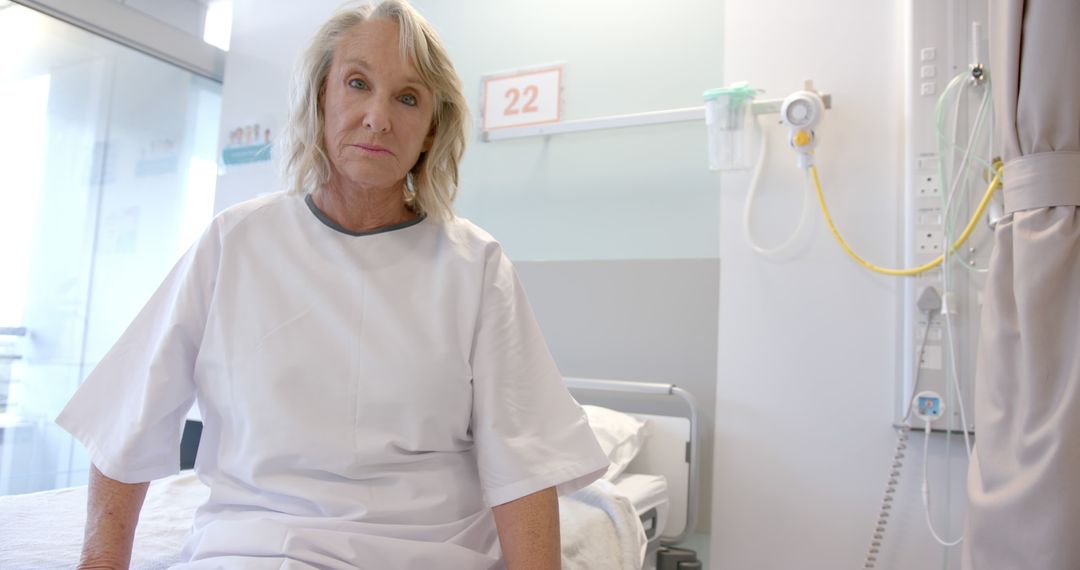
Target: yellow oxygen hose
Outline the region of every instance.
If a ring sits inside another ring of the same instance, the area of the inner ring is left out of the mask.
[[[837,230],[828,210],[817,173],[816,166],[811,166],[810,171],[820,205],[826,221],[833,235],[843,250],[855,261],[866,268],[879,273],[895,276],[913,276],[930,270],[942,264],[946,254],[940,255],[932,261],[916,268],[904,269],[894,269],[880,267],[868,262],[852,250]],[[1001,185],[1001,178],[1003,165],[1000,160],[995,160],[993,164],[995,174],[974,214],[963,232],[950,248],[949,253],[955,252],[971,235],[989,203],[994,193]]]

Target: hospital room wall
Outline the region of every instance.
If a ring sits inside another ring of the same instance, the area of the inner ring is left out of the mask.
[[[483,144],[472,132],[462,170],[458,211],[498,237],[516,265],[556,361],[565,375],[677,383],[697,396],[703,424],[703,485],[699,532],[709,531],[713,405],[716,385],[718,177],[706,169],[704,125],[687,123]],[[540,10],[535,2],[495,0],[460,2],[413,0],[444,39],[462,79],[474,117],[479,111],[480,75],[526,65],[565,61],[565,118],[572,119],[700,105],[701,92],[720,83],[718,26],[723,4],[709,0],[678,0],[659,15],[654,5],[598,1],[550,0]],[[239,0],[234,5],[233,33],[223,88],[221,143],[232,128],[258,122],[278,132],[284,120],[291,66],[303,44],[339,2],[331,0],[304,3]],[[271,162],[224,167],[218,180],[215,210],[281,187]]]
[[[746,173],[732,173],[722,178],[720,256],[722,260],[712,539],[711,556],[714,569],[862,568],[887,481],[897,438],[891,426],[897,376],[898,280],[869,273],[848,259],[833,240],[819,212],[815,210],[793,258],[782,263],[758,256],[745,243],[741,218],[750,178]],[[904,169],[903,5],[843,0],[800,3],[777,0],[725,0],[724,82],[747,80],[778,98],[802,87],[802,79],[813,79],[817,88],[833,95],[833,106],[819,127],[818,167],[834,219],[849,242],[864,256],[883,265],[900,260],[899,221]],[[932,540],[924,522],[920,495],[922,436],[913,433],[878,566],[882,568],[959,568],[958,548],[948,554]],[[753,220],[758,240],[773,245],[783,240],[799,218],[800,193],[807,191],[775,115],[764,119],[770,151]],[[962,532],[966,458],[955,439],[948,454],[938,435],[930,447],[931,483],[936,503],[950,510],[935,510],[935,524],[948,540]]]

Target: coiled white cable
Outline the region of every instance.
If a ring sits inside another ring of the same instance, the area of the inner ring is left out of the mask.
[[[796,227],[789,237],[775,247],[766,247],[759,244],[754,237],[751,225],[753,205],[760,182],[767,151],[767,134],[755,117],[755,123],[759,138],[759,146],[758,159],[753,172],[743,212],[743,228],[746,241],[755,252],[766,257],[777,257],[791,246],[802,232],[808,217],[810,197],[808,191],[802,191],[803,198],[799,220]]]
[[[897,428],[897,444],[891,466],[886,489],[863,568],[867,570],[876,568],[877,558],[881,551],[887,525],[903,465],[907,443],[909,429],[905,424]]]

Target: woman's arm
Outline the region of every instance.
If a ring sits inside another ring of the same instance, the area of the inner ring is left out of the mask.
[[[502,550],[508,570],[557,570],[561,568],[561,559],[558,497],[555,488],[552,487],[495,507],[493,510]]]
[[[125,569],[129,568],[135,529],[149,483],[126,484],[109,478],[100,472],[95,466],[91,466],[85,536],[79,570],[100,569]]]

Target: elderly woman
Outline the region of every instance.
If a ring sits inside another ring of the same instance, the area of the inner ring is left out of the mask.
[[[317,33],[302,59],[285,146],[288,191],[242,203],[221,213],[168,277],[115,346],[82,385],[57,421],[88,447],[93,464],[82,567],[126,567],[147,481],[177,472],[179,429],[194,399],[205,421],[196,472],[211,490],[184,548],[182,568],[558,568],[560,560],[557,493],[578,489],[600,476],[608,466],[580,408],[566,391],[511,266],[495,240],[451,211],[468,115],[460,84],[443,46],[427,22],[401,0],[337,12]]]

